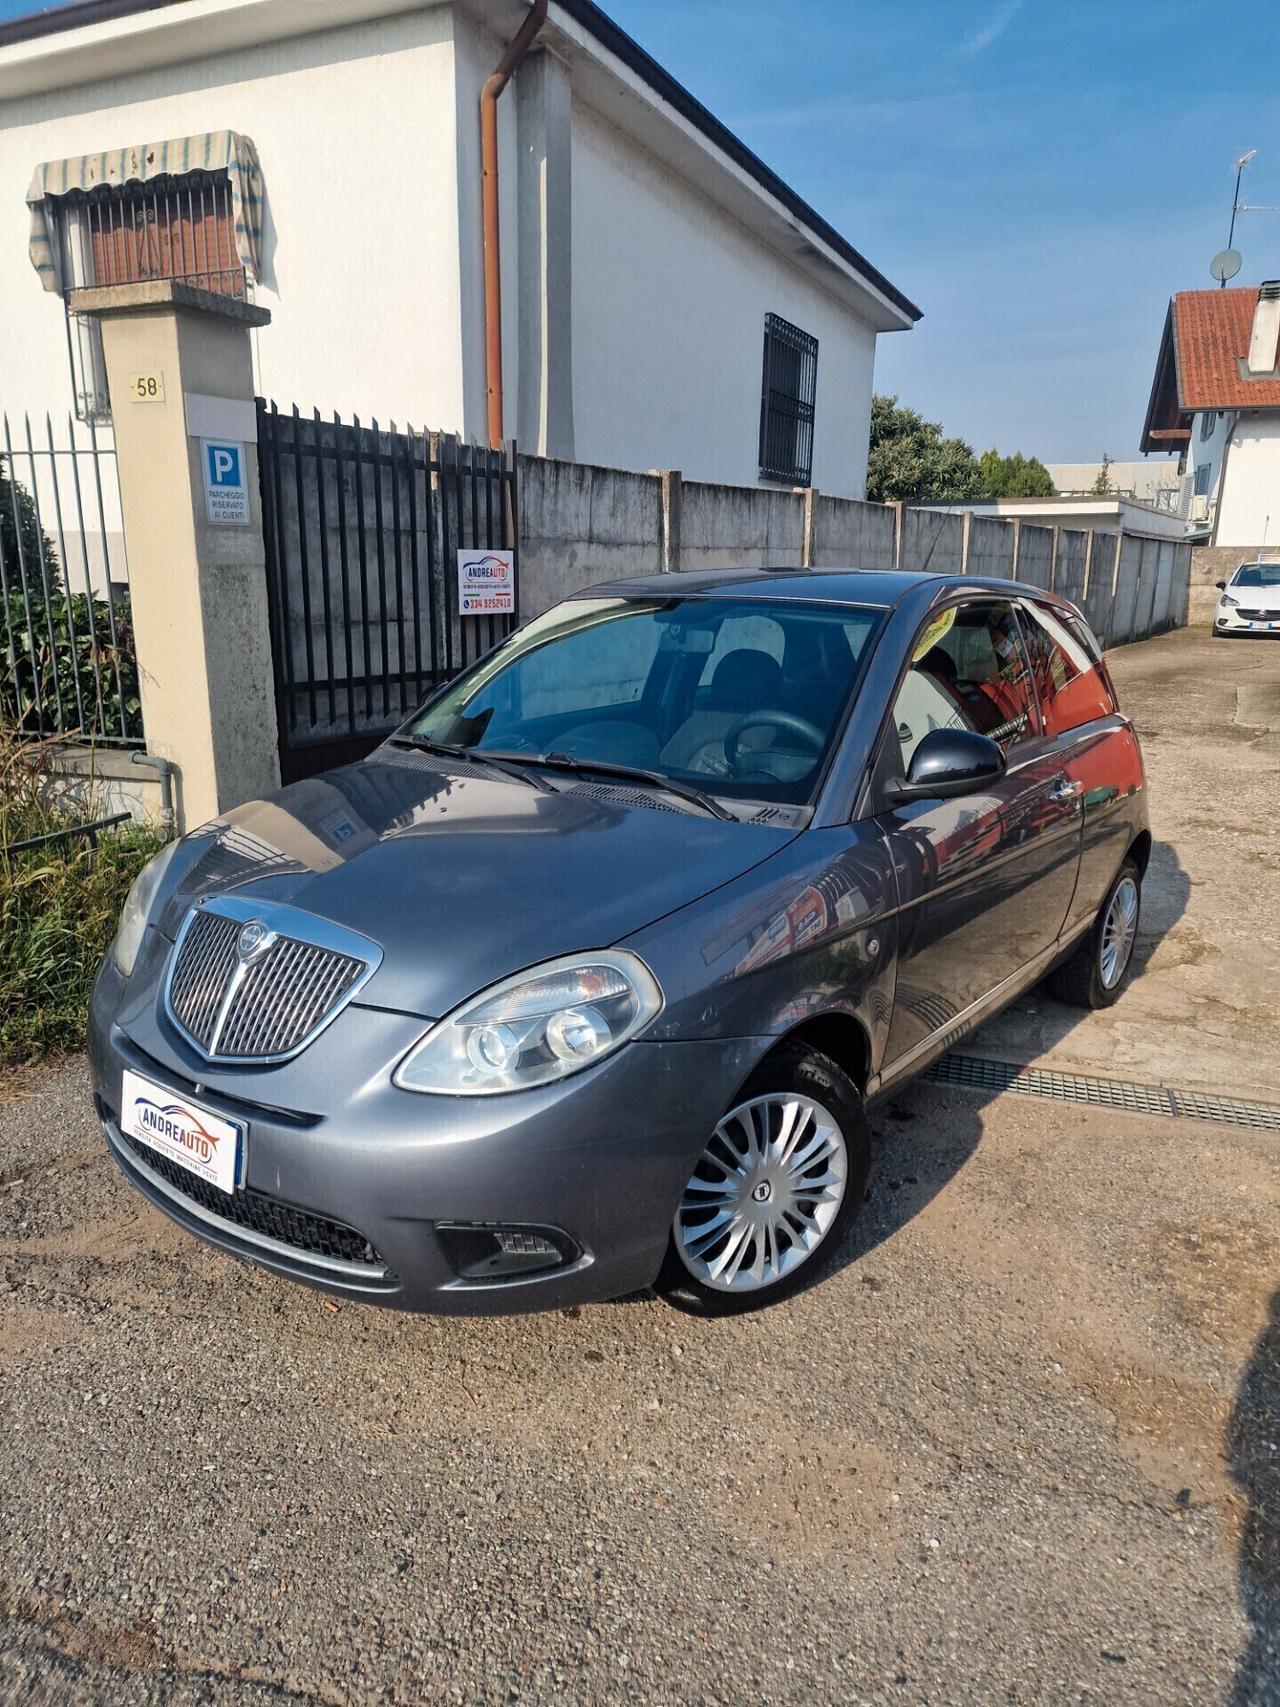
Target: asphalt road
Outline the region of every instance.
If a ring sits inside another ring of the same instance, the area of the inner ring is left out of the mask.
[[[83,1065],[72,1062],[0,1114],[0,1697],[33,1702],[1086,1701],[1280,1703],[1280,1135],[919,1086],[881,1113],[874,1189],[839,1273],[789,1303],[750,1319],[701,1325],[646,1299],[512,1322],[429,1321],[325,1302],[197,1246],[134,1196],[106,1162],[88,1110]],[[1150,909],[1142,978],[1107,1022],[1072,1016],[1043,997],[986,1030],[974,1047],[1176,1083],[1178,1060],[1238,1095],[1266,1095],[1276,946],[1274,840],[1254,835],[1254,767],[1276,774],[1274,736],[1236,719],[1241,686],[1256,718],[1280,691],[1280,650],[1179,636],[1118,655],[1121,686],[1140,721],[1152,720],[1163,899]],[[1227,1011],[1243,1015],[1234,1051]]]

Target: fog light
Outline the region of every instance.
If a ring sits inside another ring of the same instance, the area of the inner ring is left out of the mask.
[[[575,1242],[562,1230],[546,1226],[472,1223],[438,1223],[436,1229],[450,1262],[460,1279],[479,1284],[530,1275],[562,1267],[576,1260],[581,1252]]]

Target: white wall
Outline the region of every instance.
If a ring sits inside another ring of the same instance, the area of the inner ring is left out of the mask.
[[[39,161],[229,127],[249,134],[258,146],[266,193],[262,279],[255,298],[273,311],[273,323],[257,335],[255,376],[260,389],[280,403],[451,430],[465,427],[458,250],[457,124],[451,8],[443,6],[0,104],[0,408],[66,411],[72,402],[62,302],[42,289],[27,257],[28,217],[23,195]]]
[[[573,399],[576,456],[583,461],[633,469],[677,467],[694,480],[752,485],[757,479],[764,316],[774,311],[819,338],[813,481],[822,490],[845,496],[863,496],[876,333],[865,323],[582,102],[574,100],[572,145]]]
[[[1255,547],[1268,544],[1280,546],[1280,412],[1243,413],[1237,421],[1226,454],[1213,543],[1219,546]]]

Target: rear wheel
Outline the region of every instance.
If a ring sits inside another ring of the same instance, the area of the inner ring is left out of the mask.
[[[1064,1002],[1094,1010],[1108,1007],[1118,999],[1130,973],[1141,913],[1141,873],[1131,857],[1122,864],[1092,929],[1070,959],[1052,974],[1049,988]]]
[[[678,1308],[711,1317],[755,1310],[790,1294],[827,1270],[865,1195],[871,1144],[862,1100],[849,1077],[823,1053],[801,1046],[783,1047],[761,1064],[714,1130],[686,1186],[673,1225],[667,1257],[656,1284],[659,1293]]]

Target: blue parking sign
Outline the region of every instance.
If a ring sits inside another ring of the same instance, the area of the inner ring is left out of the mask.
[[[202,439],[201,446],[208,521],[220,525],[248,525],[250,521],[248,488],[245,477],[244,443]]]

